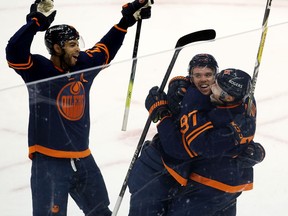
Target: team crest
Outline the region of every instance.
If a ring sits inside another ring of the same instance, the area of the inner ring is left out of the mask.
[[[62,88],[57,97],[57,106],[59,111],[63,117],[69,120],[75,121],[80,119],[83,116],[85,108],[85,90],[83,84],[79,81],[75,81],[69,83]]]

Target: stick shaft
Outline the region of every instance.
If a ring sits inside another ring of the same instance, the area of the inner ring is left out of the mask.
[[[273,0],[267,0],[264,16],[262,24],[262,32],[260,42],[258,49],[257,56],[254,68],[254,72],[253,73],[251,89],[249,95],[248,105],[247,112],[249,115],[251,114],[253,101],[254,95],[255,90],[258,76],[260,64],[261,64],[262,55],[266,38],[267,33],[268,29],[268,20],[270,12],[272,1]]]
[[[174,53],[167,70],[161,84],[159,88],[159,91],[163,91],[171,73],[175,63],[177,59],[180,52],[184,46],[190,43],[195,42],[214,39],[216,37],[216,33],[215,31],[211,29],[206,29],[208,30],[204,30],[196,32],[191,33],[184,36],[179,39],[176,44]],[[116,204],[113,209],[112,216],[116,216],[118,212],[125,193],[128,184],[128,180],[130,175],[130,173],[135,163],[135,162],[139,155],[149,129],[151,122],[151,121],[150,117],[148,117],[140,138],[135,151],[128,170],[121,188]]]
[[[128,122],[128,119],[131,101],[132,96],[132,92],[134,84],[135,74],[136,74],[137,58],[138,49],[139,45],[140,35],[142,23],[142,19],[140,19],[137,21],[137,25],[135,38],[133,51],[132,60],[133,58],[129,83],[128,86],[127,94],[126,98],[124,115],[122,125],[122,131],[126,131]]]

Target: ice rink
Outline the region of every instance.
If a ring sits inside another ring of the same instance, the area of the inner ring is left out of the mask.
[[[215,56],[221,69],[232,67],[242,69],[252,75],[261,36],[261,29],[266,0],[155,0],[151,19],[143,20],[138,55],[138,59],[127,130],[121,131],[128,85],[132,64],[131,60],[135,35],[136,25],[129,29],[122,47],[110,66],[101,72],[95,79],[91,93],[91,118],[90,147],[106,181],[111,203],[110,207],[113,209],[138,142],[148,116],[144,103],[148,91],[152,86],[160,85],[174,52],[176,41],[183,35],[199,30],[213,28],[217,31],[216,41],[196,43],[185,47],[180,53],[170,77],[178,75],[186,75],[189,61],[197,53],[208,52]],[[268,31],[255,93],[258,111],[257,128],[255,140],[261,143],[266,149],[266,159],[260,164],[255,166],[254,190],[243,193],[238,200],[238,216],[254,215],[269,216],[273,215],[284,216],[288,214],[288,187],[286,182],[288,177],[288,125],[288,115],[287,111],[288,91],[287,83],[288,75],[287,63],[288,37],[288,0],[273,0],[268,23]],[[0,207],[2,216],[32,216],[30,185],[30,172],[31,162],[28,158],[27,135],[28,113],[28,94],[22,80],[7,64],[5,56],[5,48],[9,39],[25,22],[32,1],[13,0],[1,2],[0,9],[1,30],[0,51],[0,96],[1,100],[0,125],[1,152],[0,157]],[[71,24],[79,31],[85,41],[85,48],[91,48],[115,24],[121,19],[121,5],[127,2],[123,0],[54,0],[57,13],[54,24]],[[41,32],[35,36],[31,52],[48,56],[43,39],[45,33]],[[129,192],[127,188],[118,216],[126,216],[129,208]],[[83,215],[73,201],[69,200],[69,216]],[[155,123],[151,125],[146,139],[150,139],[155,132]]]

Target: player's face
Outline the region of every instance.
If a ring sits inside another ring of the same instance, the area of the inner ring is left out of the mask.
[[[78,40],[69,40],[71,41],[66,41],[64,46],[63,48],[65,52],[64,57],[64,63],[69,67],[70,67],[74,66],[77,62],[77,61],[79,54],[80,51],[79,44]]]
[[[192,69],[191,78],[191,82],[193,82],[198,90],[203,94],[205,95],[209,95],[211,94],[211,90],[210,86],[215,82],[215,73],[213,70],[213,69],[206,67],[195,67]]]
[[[217,80],[215,83],[211,85],[211,89],[212,93],[210,96],[211,102],[217,104],[224,104],[224,102],[232,102],[234,99],[235,98],[229,95],[229,94],[222,90],[220,86],[217,84]]]

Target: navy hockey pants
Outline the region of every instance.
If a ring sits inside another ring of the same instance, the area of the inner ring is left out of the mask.
[[[156,149],[151,145],[150,146],[144,145],[141,154],[135,163],[129,177],[128,184],[129,190],[131,194],[130,199],[130,203],[129,216],[139,216],[166,215],[168,206],[171,199],[171,190],[177,183],[166,171],[161,161],[161,157]]]
[[[35,153],[32,160],[32,168],[31,183],[33,207],[33,216],[67,216],[67,209],[68,193],[72,197],[79,207],[84,212],[86,216],[108,216],[112,214],[108,207],[109,201],[107,190],[101,173],[92,155],[85,158],[77,159],[66,159],[49,157],[39,153]]]
[[[226,193],[216,189],[199,184],[195,182],[190,182],[187,186],[179,188],[179,190],[173,198],[173,200],[170,204],[169,210],[167,216],[177,216],[181,215],[190,216],[236,216],[236,205],[237,197],[242,193]]]
[[[236,198],[242,193],[234,193],[236,194],[227,193],[197,183],[191,182],[185,187],[180,186],[166,171],[162,163],[160,153],[151,145],[144,145],[141,154],[135,163],[131,171],[129,180],[128,181],[128,186],[131,194],[130,199],[130,203],[129,216],[145,216],[149,215],[170,216],[177,216],[181,215],[190,216],[236,216]]]

